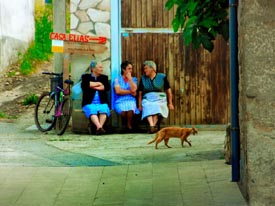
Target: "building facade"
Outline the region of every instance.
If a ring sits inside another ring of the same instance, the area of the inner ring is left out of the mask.
[[[275,87],[275,14],[275,0],[240,0],[238,7],[238,23],[239,57],[239,101],[240,143],[240,187],[244,195],[248,199],[250,206],[275,205],[275,120],[275,97],[274,93]]]
[[[25,1],[17,0],[10,0],[8,1],[0,1],[0,72],[4,70],[7,66],[17,61],[20,53],[24,53],[25,50],[29,47],[29,43],[33,40],[34,36],[35,23],[34,22],[34,0],[23,0]]]

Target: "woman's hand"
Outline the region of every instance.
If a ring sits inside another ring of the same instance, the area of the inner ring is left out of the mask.
[[[105,87],[104,86],[101,82],[90,82],[90,88],[97,90],[104,90]]]
[[[168,106],[169,110],[174,110],[174,105],[171,103],[169,103]]]
[[[132,96],[136,96],[137,94],[137,92],[135,91],[130,91],[130,93]]]
[[[132,80],[132,76],[130,72],[129,72],[125,75],[126,77],[130,82]]]
[[[104,85],[100,82],[90,82],[90,88],[93,88],[98,87]]]

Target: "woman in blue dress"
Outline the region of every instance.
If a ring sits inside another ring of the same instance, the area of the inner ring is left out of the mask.
[[[110,116],[110,110],[108,106],[108,102],[107,91],[110,90],[110,85],[108,80],[108,76],[103,74],[103,67],[101,63],[98,63],[93,59],[89,67],[91,70],[91,74],[86,74],[82,75],[82,79],[81,86],[83,93],[82,104],[82,108],[84,112],[86,117],[96,126],[96,134],[99,135],[103,134],[106,132],[103,127],[106,121],[108,116]]]
[[[132,63],[128,61],[124,61],[121,65],[121,75],[117,78],[115,79],[114,84],[115,97],[114,106],[115,111],[122,116],[123,119],[126,120],[127,129],[132,132],[133,127],[132,122],[134,114],[138,114],[139,112],[136,102],[137,88],[137,79],[136,77],[132,77],[133,68],[133,64]]]

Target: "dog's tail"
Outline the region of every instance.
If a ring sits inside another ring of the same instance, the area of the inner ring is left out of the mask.
[[[156,133],[155,138],[147,143],[148,144],[154,143],[157,139],[158,137],[158,133]]]

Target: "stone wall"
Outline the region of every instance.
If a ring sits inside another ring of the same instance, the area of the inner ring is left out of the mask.
[[[18,0],[11,0],[5,1],[1,0],[0,3],[0,73],[9,65],[17,61],[18,59],[18,54],[24,52],[28,48],[29,44],[33,39],[34,35],[34,0],[26,0],[22,1]]]
[[[239,104],[240,111],[241,165],[241,178],[240,185],[243,192],[248,199],[251,206],[266,205],[275,205],[275,115],[275,34],[275,0],[240,0],[238,9],[239,29],[239,60],[240,82],[239,87],[240,91]]]
[[[104,68],[104,73],[110,77],[110,35],[111,37],[110,30],[111,32],[110,23],[110,0],[71,0],[70,10],[71,14],[71,29],[70,33],[79,34],[83,34],[93,36],[103,36],[107,38],[107,41],[105,45],[109,48],[103,53],[101,54],[95,54],[96,61],[102,61]],[[84,73],[93,57],[90,55],[73,55],[71,58],[71,65],[72,69],[71,74],[75,79],[79,79],[82,73]]]

